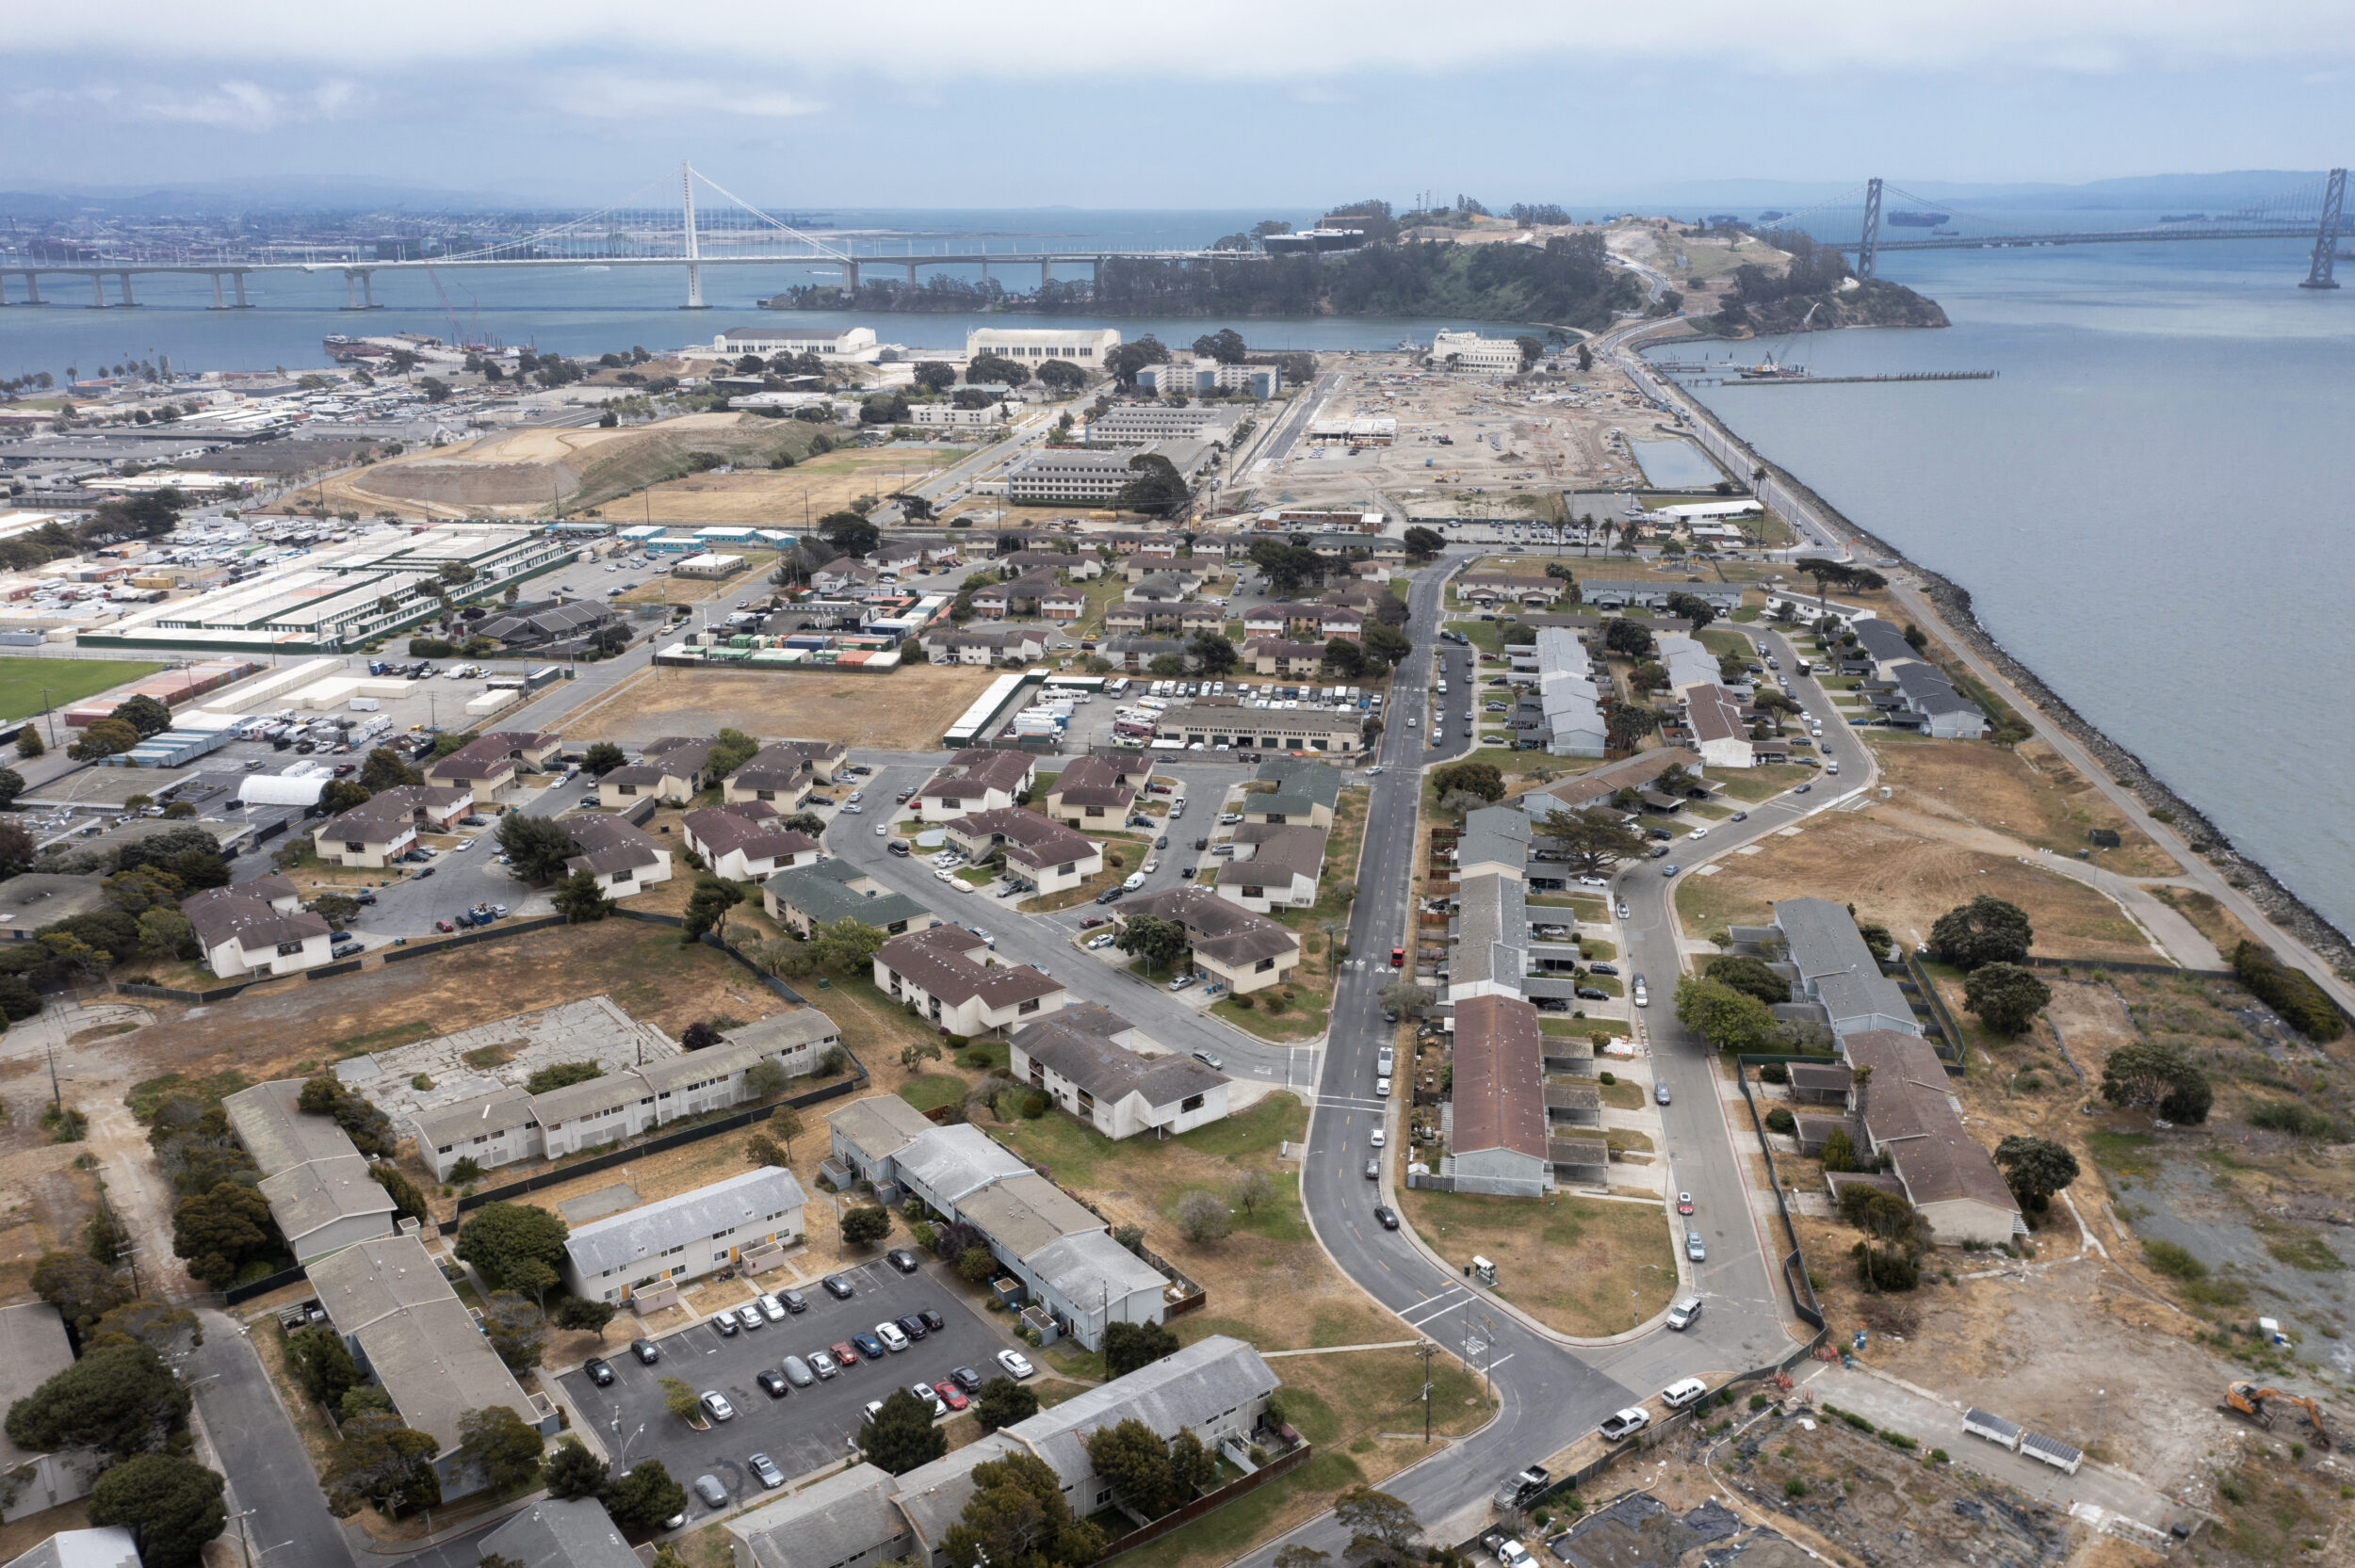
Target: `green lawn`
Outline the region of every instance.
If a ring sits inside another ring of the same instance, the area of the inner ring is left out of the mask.
[[[918,1109],[926,1111],[960,1103],[969,1088],[964,1079],[945,1074],[928,1074],[910,1079],[900,1091],[901,1096]]]
[[[45,702],[49,707],[61,707],[122,684],[137,681],[169,668],[164,663],[72,658],[13,658],[0,659],[0,720],[18,719],[41,712]]]
[[[1800,764],[1762,765],[1746,770],[1727,769],[1715,776],[1725,795],[1746,802],[1762,801],[1784,792],[1795,784],[1815,778],[1819,769]]]

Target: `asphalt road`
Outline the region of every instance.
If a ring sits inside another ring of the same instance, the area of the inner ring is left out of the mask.
[[[233,1514],[252,1511],[242,1524],[255,1559],[287,1548],[275,1561],[344,1568],[352,1561],[341,1526],[328,1511],[309,1458],[242,1327],[222,1312],[200,1309],[204,1343],[190,1352],[183,1371],[193,1386],[197,1411],[233,1489],[228,1507]],[[232,1518],[230,1539],[234,1540],[239,1522]]]
[[[838,1269],[856,1295],[838,1301],[813,1284],[804,1292],[810,1310],[726,1338],[704,1322],[660,1338],[661,1361],[648,1367],[625,1350],[609,1358],[617,1381],[599,1388],[579,1369],[560,1379],[576,1409],[599,1425],[597,1436],[616,1470],[657,1458],[682,1486],[708,1473],[739,1503],[762,1490],[744,1461],[754,1452],[765,1452],[788,1478],[809,1475],[845,1457],[867,1405],[916,1382],[936,1382],[963,1365],[989,1378],[1002,1375],[993,1358],[1014,1344],[937,1277],[940,1265],[928,1260],[920,1273],[903,1276],[881,1260]],[[792,1353],[806,1361],[813,1352],[924,1307],[941,1312],[947,1327],[878,1362],[858,1361],[840,1375],[774,1400],[755,1385],[755,1375]],[[697,1432],[666,1413],[659,1382],[662,1377],[681,1378],[699,1393],[716,1389],[735,1407],[736,1417]],[[699,1498],[691,1498],[690,1522],[710,1511]]]

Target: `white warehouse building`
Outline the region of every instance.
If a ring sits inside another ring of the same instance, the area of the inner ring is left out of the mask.
[[[1431,356],[1436,364],[1467,370],[1518,372],[1522,368],[1521,348],[1514,339],[1488,339],[1473,331],[1441,331],[1435,334]]]
[[[1031,364],[1052,358],[1073,361],[1087,368],[1100,369],[1109,354],[1122,344],[1121,332],[1113,329],[1080,330],[983,328],[967,331],[966,359],[990,354]]]

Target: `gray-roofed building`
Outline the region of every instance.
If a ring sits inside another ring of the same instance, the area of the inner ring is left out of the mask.
[[[608,897],[625,897],[671,879],[673,856],[657,839],[621,816],[584,815],[562,819],[579,852],[564,862],[568,873],[589,872]]]
[[[1864,1129],[1866,1153],[1888,1156],[1907,1197],[1928,1223],[1934,1238],[1943,1243],[2000,1244],[2027,1230],[2016,1199],[1987,1150],[1969,1136],[1957,1113],[1946,1072],[1929,1043],[1916,1034],[1870,1028],[1843,1036],[1842,1053],[1857,1075],[1848,1095],[1853,1115]]]
[[[888,888],[846,862],[831,858],[776,872],[763,882],[762,902],[767,914],[799,936],[807,937],[812,929],[846,917],[879,928],[890,935],[924,929],[937,922],[932,912],[911,897]]]
[[[1272,783],[1277,787],[1272,792],[1244,794],[1239,811],[1247,822],[1307,825],[1330,830],[1343,780],[1340,770],[1321,763],[1290,756],[1271,758],[1259,765],[1254,782]]]
[[[361,804],[311,830],[317,854],[323,864],[371,868],[387,867],[396,857],[414,847],[418,831],[445,831],[474,809],[475,796],[467,786],[403,785],[382,790]]]
[[[1183,886],[1131,900],[1120,906],[1116,918],[1122,921],[1141,915],[1175,920],[1186,928],[1195,964],[1225,981],[1235,994],[1244,994],[1281,983],[1301,960],[1298,937],[1289,927],[1220,897],[1212,888]]]
[[[1141,1054],[1151,1043],[1129,1021],[1101,1006],[1087,1004],[1064,1009],[1015,1033],[1011,1043],[1010,1074],[1044,1091],[1062,1108],[1114,1140],[1157,1128],[1168,1137],[1226,1117],[1228,1109],[1229,1079],[1189,1055],[1173,1053]]]
[[[942,1031],[969,1037],[1012,1026],[1064,1006],[1069,997],[1064,984],[1032,966],[992,963],[983,938],[962,926],[936,925],[890,938],[875,950],[872,961],[873,982],[894,999],[907,1001]]]
[[[1729,617],[1741,606],[1745,585],[1697,581],[1615,581],[1588,580],[1580,584],[1584,605],[1595,610],[1618,610],[1633,604],[1656,611],[1665,610],[1669,595],[1686,592],[1711,605],[1720,617]]]
[[[1189,1428],[1214,1452],[1228,1440],[1248,1444],[1268,1400],[1281,1383],[1253,1346],[1227,1335],[1210,1335],[1119,1379],[1088,1389],[1060,1404],[1003,1430],[1047,1461],[1067,1482],[1075,1511],[1085,1517],[1113,1505],[1112,1489],[1087,1459],[1084,1439],[1089,1432],[1130,1419],[1139,1420],[1165,1440]]]
[[[1155,737],[1223,748],[1355,753],[1365,749],[1364,727],[1368,715],[1352,708],[1251,706],[1226,698],[1179,704],[1160,715],[1155,723]]]
[[[1171,1283],[1167,1277],[1113,1239],[1107,1231],[1096,1228],[1056,1239],[1009,1267],[1080,1344],[1098,1349],[1108,1323],[1161,1323]]]
[[[355,1151],[342,1156],[306,1162],[260,1180],[257,1188],[269,1204],[272,1218],[300,1266],[366,1238],[392,1234],[398,1207],[382,1185],[370,1174],[369,1162]]]
[[[10,941],[29,941],[40,929],[72,917],[110,906],[97,875],[64,875],[26,871],[0,884],[0,935]]]
[[[956,1525],[977,1488],[971,1474],[976,1467],[1013,1454],[1031,1451],[1008,1431],[999,1431],[899,1477],[892,1500],[917,1541],[919,1560],[930,1568],[951,1568],[944,1550],[947,1531]]]
[[[896,1156],[936,1126],[928,1118],[896,1094],[880,1094],[859,1099],[827,1115],[832,1156],[876,1187],[897,1184],[901,1179]]]
[[[296,973],[330,962],[333,938],[327,919],[301,908],[300,895],[289,879],[272,874],[240,885],[206,888],[184,897],[180,908],[194,929],[203,954],[217,978],[239,978],[264,972],[273,976]]]
[[[801,1237],[806,1196],[791,1171],[777,1167],[765,1167],[575,1228],[566,1239],[565,1288],[584,1299],[616,1303],[654,1291],[674,1291],[683,1282],[748,1261],[757,1265],[765,1255]]]
[[[1524,876],[1535,827],[1526,813],[1510,806],[1486,806],[1469,813],[1464,818],[1463,830],[1455,848],[1455,864],[1459,879],[1487,872],[1520,881]]]
[[[1775,905],[1775,924],[1785,939],[1790,962],[1797,969],[1801,995],[1825,1005],[1835,1035],[1878,1027],[1918,1034],[1921,1027],[1900,986],[1881,970],[1845,909],[1826,900],[1812,897],[1782,900]]]
[[[1448,999],[1456,1002],[1478,996],[1522,997],[1525,993],[1529,941],[1525,884],[1519,877],[1485,872],[1461,879],[1456,894],[1457,916],[1448,978]]]
[[[412,1118],[409,1125],[421,1157],[439,1180],[449,1181],[451,1169],[468,1157],[482,1171],[543,1155],[544,1147],[530,1095],[519,1086],[509,1086],[483,1095],[422,1111]]]
[[[481,1540],[480,1550],[486,1560],[494,1556],[525,1568],[642,1568],[638,1556],[623,1538],[602,1504],[592,1496],[564,1501],[545,1497],[528,1505]]]
[[[726,1521],[737,1568],[864,1568],[909,1556],[918,1546],[915,1535],[896,1498],[901,1480],[870,1463],[860,1463],[828,1476],[800,1491]]]
[[[1327,839],[1326,830],[1304,825],[1273,825],[1247,821],[1237,828],[1232,841],[1238,846],[1236,854],[1216,869],[1215,887],[1218,895],[1261,913],[1276,908],[1307,908],[1316,904]]]
[[[1897,665],[1894,673],[1895,689],[1907,711],[1919,719],[1921,728],[1935,739],[1982,739],[1988,726],[1985,714],[1976,704],[1960,696],[1943,671],[1929,664],[1916,662]]]
[[[983,1231],[1003,1256],[1017,1259],[1027,1257],[1060,1240],[1090,1232],[1108,1230],[1108,1223],[1048,1179],[1026,1168],[1017,1173],[1003,1175],[959,1200],[957,1217]]]
[[[416,1236],[398,1235],[364,1241],[308,1266],[307,1273],[324,1309],[359,1366],[376,1379],[407,1426],[434,1437],[439,1447],[433,1463],[446,1503],[479,1490],[482,1479],[458,1455],[462,1417],[470,1411],[504,1405],[545,1437],[559,1426],[555,1408],[544,1397],[526,1396]]]
[[[932,1208],[953,1219],[962,1217],[961,1201],[1002,1179],[1032,1174],[1029,1164],[968,1123],[930,1128],[895,1156],[900,1181]]]
[[[1534,653],[1535,696],[1539,717],[1536,735],[1551,755],[1601,757],[1607,747],[1607,726],[1600,714],[1601,688],[1593,678],[1589,657],[1576,633],[1561,626],[1537,627]]]
[[[0,1413],[36,1391],[44,1382],[72,1366],[75,1360],[57,1307],[42,1301],[0,1307]],[[0,1522],[9,1522],[88,1495],[98,1470],[98,1457],[88,1448],[45,1452],[22,1447],[0,1431]]]
[[[130,1531],[118,1526],[58,1531],[8,1562],[4,1568],[142,1568],[136,1543]]]
[[[234,1132],[265,1177],[310,1161],[354,1154],[357,1149],[332,1116],[305,1113],[298,1107],[304,1080],[291,1078],[268,1081],[227,1096],[221,1104]]]

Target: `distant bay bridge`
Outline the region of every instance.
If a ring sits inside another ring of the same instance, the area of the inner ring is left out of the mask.
[[[684,162],[678,169],[615,205],[562,220],[525,235],[432,258],[387,258],[326,250],[289,258],[242,255],[184,248],[57,258],[0,250],[0,306],[65,303],[42,295],[42,279],[88,281],[89,309],[136,305],[133,278],[156,275],[209,277],[215,309],[252,309],[247,280],[257,276],[342,274],[349,311],[374,310],[373,275],[427,272],[440,294],[440,273],[591,266],[614,268],[668,267],[684,271],[684,310],[705,309],[704,269],[749,266],[838,269],[844,289],[855,294],[866,268],[902,269],[912,288],[921,268],[1038,268],[1042,287],[1058,268],[1087,267],[1094,281],[1109,259],[1253,262],[1269,259],[1259,251],[1058,248],[917,251],[911,239],[895,254],[884,241],[818,237],[739,198]],[[2334,264],[2341,227],[2347,170],[2338,169],[2233,213],[2188,218],[2137,229],[2024,231],[1950,211],[1874,177],[1864,186],[1776,220],[1776,228],[1821,228],[1859,210],[1858,239],[1825,241],[1854,259],[1860,276],[1875,277],[1880,257],[1906,251],[2234,239],[2294,241],[2311,249],[2305,288],[2335,289]],[[1883,196],[1921,204],[1921,213],[1892,209],[1892,228],[1937,219],[1925,232],[1896,234],[1884,230]]]

